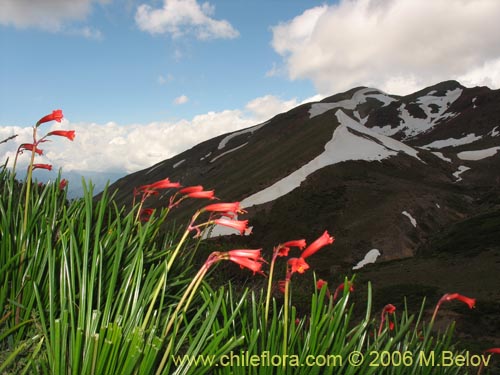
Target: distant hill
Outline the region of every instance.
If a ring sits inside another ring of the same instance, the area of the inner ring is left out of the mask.
[[[226,236],[216,240],[246,246],[271,247],[281,241],[299,238],[313,239],[326,229],[338,239],[331,250],[318,253],[309,259],[316,272],[328,280],[340,280],[346,274],[357,272],[361,280],[372,280],[381,291],[390,291],[396,296],[456,292],[475,295],[491,306],[500,306],[499,282],[500,262],[500,91],[482,87],[467,88],[455,81],[445,81],[406,96],[390,95],[374,88],[358,87],[313,103],[304,104],[255,126],[208,140],[172,158],[122,178],[111,185],[111,190],[118,189],[117,201],[126,205],[131,205],[133,188],[167,177],[186,186],[201,184],[225,201],[241,201],[253,226],[253,234],[247,237]],[[165,206],[164,196],[150,202],[150,207]],[[187,211],[180,209],[175,215],[182,220]],[[225,230],[215,228],[213,235],[228,234]],[[200,202],[185,205],[190,209]]]

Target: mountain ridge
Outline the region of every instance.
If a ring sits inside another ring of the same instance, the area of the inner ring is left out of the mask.
[[[167,177],[187,185],[202,184],[208,189],[215,189],[220,198],[242,202],[249,212],[247,216],[254,225],[253,243],[262,240],[268,245],[279,240],[277,235],[259,234],[259,230],[269,232],[269,226],[276,232],[278,212],[297,206],[302,207],[296,216],[298,220],[306,220],[304,212],[315,210],[317,218],[322,218],[332,232],[351,233],[356,227],[366,233],[345,242],[354,247],[350,252],[342,250],[343,260],[336,257],[331,262],[350,261],[353,266],[372,248],[380,247],[380,260],[391,260],[413,256],[424,243],[434,224],[444,226],[485,209],[470,203],[499,186],[498,177],[491,174],[492,167],[498,167],[498,156],[500,120],[500,111],[492,106],[500,92],[483,87],[467,88],[455,81],[445,81],[406,96],[389,95],[375,88],[359,87],[333,95],[320,101],[301,105],[255,126],[213,138],[167,160],[118,180],[110,189],[118,189],[117,200],[130,205],[133,187]],[[374,233],[366,228],[375,218],[365,218],[366,225],[357,224],[360,220],[349,215],[345,220],[327,212],[318,203],[300,204],[308,196],[308,190],[318,190],[318,186],[333,178],[337,182],[332,191],[344,188],[344,197],[355,213],[359,204],[367,211],[374,212],[363,196],[362,186],[377,200],[386,204],[379,209],[384,230],[370,240]],[[402,211],[414,216],[422,215],[416,227],[407,228]],[[479,160],[464,160],[465,152],[476,152]],[[294,236],[312,235],[312,229],[298,232]],[[161,200],[151,200],[151,207],[161,207]],[[388,202],[384,194],[392,196],[398,202]],[[426,211],[434,211],[435,218],[427,217]],[[216,227],[215,234],[228,232]],[[482,155],[489,149],[490,157]],[[281,234],[291,236],[291,230]],[[351,168],[356,174],[346,173]]]

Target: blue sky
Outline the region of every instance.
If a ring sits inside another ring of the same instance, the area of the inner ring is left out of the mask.
[[[406,94],[447,79],[456,79],[466,86],[485,85],[497,89],[500,85],[500,28],[497,21],[500,17],[500,2],[488,0],[344,0],[332,1],[296,0],[100,0],[0,0],[0,140],[16,133],[19,138],[0,147],[0,158],[13,158],[18,142],[30,141],[30,125],[54,109],[63,109],[66,119],[60,124],[46,124],[45,130],[76,129],[77,135],[74,142],[59,141],[48,144],[41,160],[67,170],[129,173],[155,164],[212,137],[257,124],[304,102],[315,100],[361,85],[374,87],[393,94]]]
[[[228,20],[238,35],[227,37],[215,35],[208,40],[201,40],[186,27],[185,35],[153,34],[141,30],[134,18],[142,1],[132,2],[125,6],[124,1],[117,0],[107,3],[94,2],[84,20],[63,20],[62,30],[42,30],[38,27],[14,27],[5,24],[0,30],[2,34],[1,103],[0,124],[29,124],[48,109],[63,107],[71,121],[117,122],[124,124],[190,118],[197,114],[241,107],[251,100],[264,94],[270,94],[291,98],[312,96],[316,90],[308,80],[291,81],[284,76],[278,77],[265,76],[281,59],[272,47],[272,27],[293,17],[311,6],[320,5],[322,1],[257,1],[229,0],[213,2],[215,8],[213,19]],[[173,102],[183,95],[189,100],[181,105]],[[161,9],[161,1],[146,3]],[[82,34],[84,30],[92,30],[94,34],[86,36]]]

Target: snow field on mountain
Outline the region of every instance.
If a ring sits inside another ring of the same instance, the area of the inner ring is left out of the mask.
[[[462,93],[462,89],[457,88],[453,90],[448,90],[444,96],[439,96],[433,95],[436,91],[432,91],[423,96],[419,97],[414,103],[419,105],[419,106],[425,114],[427,118],[417,118],[412,116],[403,102],[399,108],[400,125],[394,128],[389,125],[371,128],[378,133],[390,136],[402,131],[404,132],[406,138],[413,137],[429,130],[439,122],[447,118],[457,115],[453,113],[445,113],[453,102],[457,100]]]
[[[500,147],[493,147],[488,149],[469,151],[464,151],[457,154],[457,157],[463,160],[475,161],[494,156],[500,149]]]
[[[223,138],[220,142],[218,146],[218,150],[220,150],[224,148],[231,139],[240,135],[248,133],[253,133],[269,123],[269,121],[268,121],[261,124],[256,125],[230,134]]]
[[[443,140],[438,140],[431,143],[421,147],[424,149],[439,149],[447,147],[454,147],[472,143],[483,138],[480,136],[476,136],[473,132],[463,137],[458,139],[454,138],[451,138]]]
[[[372,249],[365,254],[365,257],[352,268],[353,270],[357,270],[362,268],[363,267],[368,264],[375,263],[377,259],[381,254],[379,250],[377,249]]]
[[[383,106],[385,106],[396,100],[387,95],[380,93],[372,93],[375,91],[379,91],[372,88],[364,88],[359,90],[354,93],[351,99],[347,99],[332,103],[323,102],[319,103],[313,103],[309,110],[310,118],[318,116],[330,110],[337,108],[341,108],[349,110],[353,110],[360,104],[365,103],[368,98],[372,98],[378,100],[383,103]],[[367,94],[371,92],[371,94]]]
[[[412,225],[416,228],[417,224],[417,222],[415,218],[410,214],[406,211],[403,211],[402,214],[407,217],[408,217]]]
[[[453,175],[456,179],[455,183],[456,182],[458,182],[462,181],[462,179],[461,174],[472,168],[464,166],[459,166],[457,171],[453,173]]]
[[[256,193],[244,199],[241,203],[242,207],[249,207],[269,202],[287,194],[299,186],[309,175],[326,166],[350,160],[380,161],[391,156],[397,155],[399,151],[404,152],[413,157],[418,158],[416,150],[396,140],[374,133],[369,129],[361,125],[345,114],[342,110],[338,110],[335,114],[340,124],[335,130],[331,140],[325,144],[325,151],[302,167],[267,188]],[[352,130],[371,137],[372,139],[354,134]]]

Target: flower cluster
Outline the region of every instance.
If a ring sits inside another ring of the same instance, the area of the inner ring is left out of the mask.
[[[38,140],[37,131],[40,125],[52,121],[61,122],[63,118],[62,110],[55,110],[51,113],[39,119],[33,128],[33,143],[23,143],[19,145],[14,162],[13,170],[15,170],[19,154],[20,156],[25,151],[30,151],[32,155],[30,163],[28,167],[28,178],[31,178],[31,172],[36,169],[43,169],[51,171],[53,167],[51,164],[41,163],[34,163],[35,154],[40,156],[43,155],[43,150],[39,148],[39,144],[49,141],[48,137],[56,136],[60,137],[64,137],[72,141],[75,139],[75,130],[56,130],[48,133]],[[67,180],[62,180],[60,183],[60,188],[63,189],[67,184]]]

